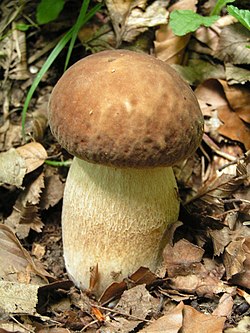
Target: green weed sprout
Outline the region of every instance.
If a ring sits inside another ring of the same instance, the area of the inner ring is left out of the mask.
[[[76,22],[70,30],[62,37],[53,50],[38,73],[28,92],[27,97],[26,97],[22,111],[22,135],[25,139],[25,130],[26,116],[29,104],[34,93],[44,74],[46,73],[57,57],[64,48],[69,41],[71,41],[68,51],[65,63],[65,68],[66,70],[71,54],[78,32],[80,28],[90,20],[101,7],[102,5],[101,3],[96,5],[87,13],[88,8],[90,0],[84,0],[83,2]]]

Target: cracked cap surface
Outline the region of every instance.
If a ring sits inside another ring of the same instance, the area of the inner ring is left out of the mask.
[[[66,71],[56,84],[52,92],[49,104],[49,120],[52,132],[60,144],[73,155],[90,162],[121,167],[145,167],[170,166],[186,158],[194,153],[201,141],[203,130],[203,118],[196,98],[191,89],[169,65],[151,56],[126,50],[114,50],[110,51],[104,51],[84,58],[76,63]]]

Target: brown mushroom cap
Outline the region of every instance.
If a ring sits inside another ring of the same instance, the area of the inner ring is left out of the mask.
[[[80,158],[91,162],[122,167],[143,167],[170,166],[177,162],[186,158],[196,150],[201,140],[203,129],[203,118],[197,100],[191,89],[170,66],[152,56],[125,50],[113,50],[98,53],[84,58],[76,63],[65,72],[54,88],[49,102],[49,119],[52,132],[62,146],[72,154]]]

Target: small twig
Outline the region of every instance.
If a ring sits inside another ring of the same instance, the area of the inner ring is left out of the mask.
[[[141,321],[146,322],[152,323],[152,320],[144,319],[141,318],[136,316],[132,315],[119,311],[105,307],[97,305],[93,305],[94,307],[104,310],[108,311],[108,312],[117,314],[121,315],[137,320]]]
[[[218,155],[232,162],[236,162],[234,161],[237,160],[235,157],[227,153],[221,151],[219,147],[216,144],[208,135],[204,134],[203,137],[204,142],[208,145],[211,150]]]
[[[223,203],[228,203],[241,202],[245,203],[250,204],[250,201],[249,200],[237,198],[238,199],[225,199],[224,198]]]
[[[29,332],[34,333],[34,330],[31,330],[26,327],[21,323],[14,317],[10,315],[10,318],[15,322],[21,327],[25,330]]]
[[[93,325],[94,324],[98,323],[100,321],[97,320],[95,320],[91,322],[84,326],[84,327],[79,331],[82,332],[87,328]]]
[[[225,164],[218,169],[218,171],[221,171],[229,166],[236,164],[241,160],[242,160],[246,157],[242,156],[238,158],[237,158],[234,160],[230,162]]]

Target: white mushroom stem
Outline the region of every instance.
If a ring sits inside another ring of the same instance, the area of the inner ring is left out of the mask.
[[[98,266],[99,280],[95,294],[100,295],[112,282],[121,280],[134,272],[141,266],[147,267],[154,272],[161,262],[161,255],[165,242],[164,234],[169,224],[177,221],[179,210],[179,202],[176,181],[171,167],[160,167],[152,169],[123,169],[94,164],[75,158],[70,169],[65,188],[62,219],[62,228],[65,264],[70,277],[79,288],[84,289],[89,287],[90,275],[91,268]]]

